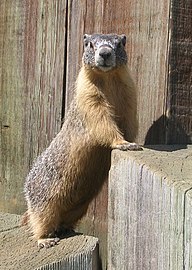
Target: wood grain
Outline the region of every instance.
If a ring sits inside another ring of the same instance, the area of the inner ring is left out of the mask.
[[[138,138],[139,143],[144,143],[147,135],[147,143],[151,144],[156,143],[161,143],[165,142],[165,127],[166,123],[163,121],[159,121],[158,128],[160,124],[159,132],[155,130],[149,134],[147,134],[151,126],[165,114],[167,83],[167,69],[168,53],[167,48],[168,44],[169,24],[169,1],[158,2],[153,0],[149,2],[143,1],[135,1],[125,0],[120,2],[110,0],[98,2],[76,1],[70,1],[69,9],[68,42],[67,73],[67,89],[66,108],[68,107],[73,96],[74,83],[81,64],[83,45],[82,38],[84,33],[92,33],[96,32],[109,33],[114,32],[119,34],[124,33],[127,35],[128,39],[126,48],[128,53],[129,65],[131,69],[138,88],[139,133]]]
[[[169,143],[191,143],[192,141],[192,72],[192,1],[188,0],[181,0],[177,1],[172,1],[171,14],[172,21],[171,28],[169,64],[169,81],[168,88],[169,102],[169,106],[168,110],[169,114],[167,141]]]
[[[184,226],[184,247],[185,245],[184,258],[185,258],[184,263],[185,268],[183,269],[190,269],[190,268],[192,264],[192,235],[191,231],[192,225],[192,189],[188,191],[187,191],[185,199],[185,207]]]
[[[92,33],[97,32],[108,33],[115,32],[120,34],[124,33],[128,36],[127,48],[130,66],[139,90],[139,113],[140,128],[138,140],[143,143],[148,130],[155,120],[159,119],[164,112],[165,108],[166,79],[165,64],[167,60],[167,51],[165,50],[168,32],[168,19],[169,7],[167,3],[161,3],[159,4],[155,1],[151,1],[150,5],[144,1],[121,1],[121,7],[127,7],[121,9],[117,1],[92,2],[82,1],[81,2],[75,1],[70,1],[69,12],[67,70],[67,90],[66,107],[67,109],[73,96],[74,83],[81,64],[81,59],[83,47],[82,37],[84,33]],[[79,227],[79,231],[86,231],[90,226],[89,233],[98,236],[102,241],[100,245],[103,267],[105,270],[107,249],[106,250],[107,218],[107,185],[105,185],[103,191],[92,203],[89,208],[87,215],[82,221]],[[165,125],[160,127],[161,133],[156,134],[156,138],[154,138],[154,132],[149,135],[148,143],[158,139],[162,142],[164,139],[164,131]],[[91,225],[93,220],[95,225]],[[152,101],[153,106],[150,105]],[[102,230],[100,225],[102,223]]]
[[[128,62],[138,88],[138,104],[139,132],[137,140],[140,144],[181,143],[190,143],[192,127],[191,116],[191,78],[192,74],[191,53],[192,2],[188,0],[171,1],[139,0],[134,1],[128,0],[117,1],[113,0],[92,1],[56,0],[51,1],[45,0],[40,1],[2,0],[0,4],[0,111],[0,210],[18,213],[24,211],[23,188],[23,181],[35,157],[45,148],[60,129],[63,115],[67,110],[74,94],[74,84],[80,67],[83,48],[83,33],[125,33],[127,37]],[[100,237],[103,262],[103,268],[106,263],[107,207],[107,182],[98,197],[91,204],[87,215],[79,227],[83,231],[87,231]]]
[[[23,116],[25,113],[25,108],[22,103],[23,99],[24,85],[22,63],[23,60],[22,53],[24,49],[23,36],[25,25],[23,22],[25,14],[23,9],[18,1],[1,1],[0,8],[0,56],[1,60],[0,65],[0,81],[1,85],[0,98],[1,102],[0,111],[0,199],[0,209],[7,210],[17,211],[17,202],[22,198],[22,191],[21,186],[23,182],[24,171],[23,166],[24,166],[23,151],[24,134],[27,130],[23,130]],[[20,12],[17,12],[18,8]]]
[[[128,41],[126,47],[129,60],[129,64],[134,78],[138,87],[139,134],[138,140],[142,145],[145,141],[148,143],[161,143],[165,142],[165,131],[166,121],[158,121],[165,113],[167,76],[166,78],[166,68],[168,54],[167,49],[168,34],[169,14],[169,1],[158,2],[153,0],[149,2],[124,0],[120,2],[111,0],[97,2],[83,1],[69,1],[68,18],[67,81],[66,111],[74,95],[74,83],[81,64],[81,60],[83,48],[83,34],[86,33],[126,33]],[[107,249],[106,250],[107,220],[107,183],[99,196],[92,203],[89,208],[87,215],[82,221],[79,227],[80,231],[87,232],[87,228],[90,227],[89,233],[98,236],[102,242],[100,245],[103,267],[105,270]],[[149,133],[147,133],[156,120],[159,126],[151,129]]]
[[[65,0],[55,1],[33,1],[29,0],[25,1],[3,1],[0,2],[0,55],[1,59],[0,66],[0,81],[1,85],[0,98],[1,102],[0,113],[0,209],[6,211],[20,213],[24,210],[23,185],[24,179],[34,158],[44,149],[59,130],[61,125],[62,100],[63,96],[63,86],[65,35]]]
[[[68,270],[99,270],[98,261],[98,239],[90,236],[82,235],[75,235],[61,240],[57,246],[47,249],[38,250],[37,243],[34,239],[33,240],[26,227],[19,227],[19,220],[17,215],[5,214],[0,214],[0,246],[1,250],[0,257],[0,270],[13,270],[17,269],[28,270],[48,270],[50,269],[59,270],[63,269]]]
[[[189,165],[192,161],[192,146],[187,149],[179,149],[176,145],[169,148],[157,147],[156,150],[144,149],[144,151],[139,153],[125,153],[118,151],[113,151],[112,162],[112,167],[110,172],[109,191],[108,246],[108,268],[112,270],[115,269],[124,269],[135,270],[139,269],[158,270],[171,270],[192,269],[191,252],[191,208],[192,170]]]

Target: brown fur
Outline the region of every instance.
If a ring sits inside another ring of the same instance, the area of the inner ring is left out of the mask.
[[[27,178],[25,185],[25,193],[28,206],[28,215],[31,228],[34,235],[37,239],[47,237],[52,234],[61,227],[68,228],[72,228],[85,213],[90,202],[98,193],[107,177],[110,167],[110,158],[111,150],[116,148],[125,150],[127,145],[135,140],[138,129],[136,111],[137,103],[136,90],[128,69],[126,65],[122,65],[107,72],[100,71],[83,64],[78,76],[76,83],[76,94],[62,128],[50,145],[37,160]]]
[[[92,131],[94,135],[93,137],[99,141],[99,144],[108,146],[112,148],[117,144],[122,143],[126,140],[131,142],[134,141],[137,134],[138,126],[136,108],[137,110],[137,102],[136,89],[129,72],[128,67],[125,65],[107,73],[93,71],[84,67],[80,71],[77,81],[77,102],[82,113],[85,115],[88,128]]]

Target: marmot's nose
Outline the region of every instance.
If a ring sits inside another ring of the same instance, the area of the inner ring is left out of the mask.
[[[105,60],[107,60],[111,55],[111,49],[106,47],[102,47],[104,48],[101,48],[99,52],[99,56],[100,56]]]

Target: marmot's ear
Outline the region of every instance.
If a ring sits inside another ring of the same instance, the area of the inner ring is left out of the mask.
[[[89,39],[90,35],[86,34],[84,34],[84,47],[87,47],[89,43]]]
[[[122,34],[121,37],[122,43],[124,47],[126,43],[126,39],[127,39],[125,34]]]
[[[85,40],[90,36],[88,34],[84,34],[84,40]]]

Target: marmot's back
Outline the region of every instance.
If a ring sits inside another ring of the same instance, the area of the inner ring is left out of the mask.
[[[62,228],[72,228],[76,223],[86,212],[88,205],[93,198],[99,191],[108,174],[110,166],[110,153],[112,149],[131,150],[137,150],[141,148],[134,143],[131,143],[135,138],[137,131],[136,106],[136,91],[128,70],[126,66],[127,58],[124,48],[126,40],[125,36],[111,35],[95,35],[84,35],[84,44],[83,65],[78,77],[76,84],[76,92],[74,100],[71,105],[65,121],[61,130],[49,146],[37,159],[25,182],[25,195],[28,207],[28,214],[30,223],[33,233],[38,240],[40,246],[48,246],[53,245],[57,242],[56,238],[46,239],[44,238],[57,235]]]
[[[89,133],[87,132],[83,122],[78,116],[78,114],[73,115],[69,111],[67,119],[63,125],[62,129],[51,143],[49,147],[38,157],[27,177],[25,184],[25,190],[26,198],[29,202],[31,208],[38,208],[43,211],[47,204],[55,197],[60,196],[63,201],[63,208],[72,208],[85,200],[85,195],[87,192],[86,199],[90,200],[94,194],[91,193],[97,193],[99,187],[103,183],[99,183],[103,177],[106,177],[110,166],[110,150],[106,147],[101,146],[98,144],[93,142]],[[86,181],[87,178],[91,178],[95,181]],[[74,107],[72,109],[74,112]],[[104,164],[108,166],[103,166]]]

